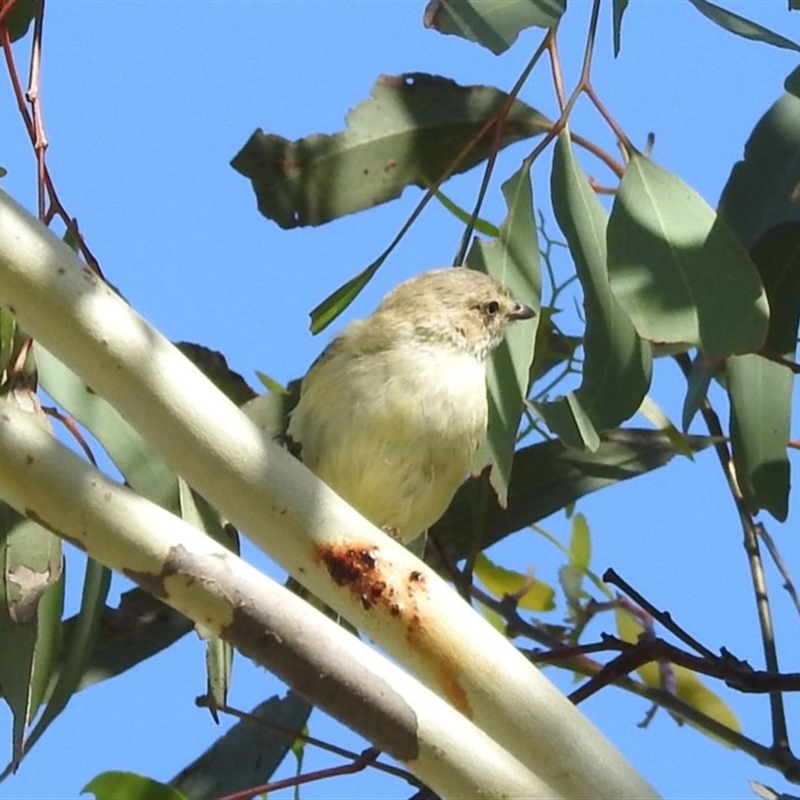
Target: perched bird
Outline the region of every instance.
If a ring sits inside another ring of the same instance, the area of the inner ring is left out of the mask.
[[[421,274],[397,286],[383,300],[371,316],[351,323],[333,340],[313,364],[302,383],[300,399],[289,420],[288,435],[299,448],[302,461],[344,499],[375,524],[407,544],[442,516],[468,473],[487,428],[486,357],[502,340],[511,322],[531,318],[535,312],[520,303],[494,277],[462,267],[439,269]]]

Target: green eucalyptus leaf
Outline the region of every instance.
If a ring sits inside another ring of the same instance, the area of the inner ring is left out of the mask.
[[[238,537],[232,534],[233,528],[224,524],[218,512],[188,485],[184,479],[179,477],[178,480],[181,515],[182,519],[234,552],[239,553]],[[233,649],[226,641],[212,635],[206,642],[206,657],[207,693],[210,701],[209,710],[217,722],[217,708],[226,704],[230,684],[233,660]],[[198,631],[202,637],[206,633],[198,627]]]
[[[267,389],[268,392],[279,394],[287,394],[289,390],[280,383],[280,382],[268,375],[260,371],[256,370],[256,376],[263,387]]]
[[[787,519],[790,487],[790,463],[786,449],[790,434],[794,377],[789,368],[754,355],[729,360],[726,364],[726,381],[731,407],[731,434],[738,481],[752,510],[765,509],[780,521]],[[794,362],[800,313],[800,222],[785,222],[769,230],[753,248],[752,254],[763,280],[771,308],[770,325],[764,352]]]
[[[788,515],[788,503],[790,484],[790,466],[787,454],[787,444],[790,437],[791,397],[793,375],[790,369],[753,354],[729,358],[724,366],[730,401],[730,427],[734,460],[739,485],[752,511],[765,509],[780,521],[785,521]]]
[[[468,480],[459,490],[445,515],[432,527],[432,535],[448,559],[458,560],[468,555],[475,545],[470,533],[476,529],[481,532],[478,544],[481,550],[513,533],[567,507],[585,495],[647,473],[668,463],[676,454],[676,449],[667,437],[659,432],[646,429],[623,429],[605,432],[596,451],[572,449],[558,440],[547,441],[519,449],[515,454],[511,480],[509,484],[507,509],[503,509],[494,503],[482,503],[488,484],[487,470],[479,477]],[[688,440],[694,452],[701,451],[715,443],[712,437],[689,436]],[[427,557],[435,560],[434,548],[428,548]],[[476,520],[476,508],[480,517]]]
[[[209,702],[209,711],[216,722],[219,722],[217,709],[227,704],[227,698],[231,683],[234,651],[230,644],[218,637],[212,637],[206,643],[206,650],[205,657],[207,684],[207,695]]]
[[[433,184],[426,183],[427,188],[433,191],[433,195],[442,205],[447,210],[457,219],[465,225],[472,223],[475,231],[485,236],[493,238],[499,237],[500,232],[499,228],[490,222],[479,217],[472,220],[472,214],[461,207],[456,203],[441,190],[433,188]]]
[[[793,221],[782,223],[770,229],[754,246],[751,253],[763,281],[770,308],[769,329],[763,349],[768,354],[794,360],[800,316],[800,223]]]
[[[769,229],[782,222],[796,220],[800,211],[798,203],[797,188],[800,183],[800,67],[786,79],[786,91],[761,118],[753,130],[745,146],[744,159],[735,164],[724,188],[719,203],[719,214],[736,234],[744,247],[750,249]]]
[[[635,154],[631,159],[614,202],[608,228],[608,262],[612,288],[643,338],[660,343],[688,343],[703,349],[711,361],[735,354],[758,351],[766,336],[769,312],[765,293],[754,264],[734,234],[697,193],[679,179],[640,154]]]
[[[697,356],[692,360],[691,369],[687,379],[687,391],[682,410],[682,431],[687,432],[695,415],[700,408],[707,395],[709,386],[718,365],[709,363],[702,353],[698,352]]]
[[[487,367],[489,418],[487,439],[477,457],[477,464],[491,463],[490,480],[501,505],[505,505],[513,455],[528,386],[530,367],[533,360],[539,314],[532,320],[520,321],[511,326],[505,339],[490,357]],[[538,312],[540,308],[541,284],[538,241],[533,209],[533,196],[530,175],[530,163],[526,161],[501,187],[509,213],[501,226],[498,239],[488,243],[475,239],[467,259],[468,266],[493,276],[511,290],[517,300]]]
[[[800,45],[780,35],[761,25],[706,0],[688,0],[692,5],[706,17],[722,28],[737,35],[751,40],[760,41],[781,48],[788,49],[800,52]]]
[[[391,248],[383,252],[380,257],[371,263],[367,268],[338,288],[313,309],[310,314],[311,320],[310,330],[314,334],[321,332],[349,306],[371,279],[388,256]]]
[[[534,409],[552,431],[569,447],[586,450],[593,452],[597,450],[601,442],[600,433],[575,392],[568,392],[567,394],[552,401],[532,403]]]
[[[569,549],[569,563],[575,570],[581,574],[585,573],[589,566],[591,559],[591,536],[588,524],[585,515],[578,513],[573,515],[571,529]]]
[[[47,705],[26,741],[26,752],[30,751],[33,746],[66,706],[74,693],[79,689],[81,680],[94,654],[102,617],[105,610],[105,602],[111,583],[111,570],[87,557],[80,611],[70,623],[70,634],[62,636],[63,642],[51,677]],[[62,633],[66,633],[67,627],[66,622],[62,627]]]
[[[260,704],[249,713],[252,717],[263,720],[264,724],[255,724],[248,720],[240,721],[204,753],[171,780],[170,784],[193,800],[206,800],[235,794],[268,781],[294,744],[294,737],[276,731],[274,725],[286,730],[303,731],[313,707],[298,695],[291,691],[283,698],[274,697]]]
[[[477,43],[497,54],[505,52],[517,39],[520,32],[529,27],[553,28],[566,10],[566,0],[431,0],[426,7],[423,19],[424,26],[444,34],[452,34]]]
[[[46,693],[60,643],[64,587],[62,548],[59,537],[32,520],[27,519],[5,504],[0,502],[0,644],[0,683],[3,698],[12,712],[12,765],[18,765],[25,751],[24,743],[25,731],[34,718]]]
[[[260,213],[285,228],[322,224],[351,213],[370,208],[398,197],[407,186],[424,186],[427,180],[436,179],[453,169],[459,174],[484,161],[496,141],[493,136],[484,136],[477,143],[472,140],[501,109],[510,97],[500,90],[485,86],[461,86],[446,78],[418,73],[396,76],[381,76],[373,88],[371,98],[348,113],[346,131],[333,135],[315,134],[293,142],[258,129],[231,162],[233,168],[252,181]],[[547,131],[552,124],[542,114],[518,100],[512,100],[499,144],[501,148]]]
[[[189,619],[141,589],[135,588],[122,594],[118,608],[105,608],[102,614],[94,645],[83,668],[77,688],[82,690],[114,677],[156,655],[193,630],[193,622]],[[64,622],[64,649],[67,653],[79,646],[74,643],[75,638],[81,638],[80,617],[73,617]],[[56,670],[56,676],[70,668],[69,662],[60,662]]]
[[[97,800],[187,800],[186,796],[174,788],[133,772],[109,771],[100,774],[91,780],[82,790],[81,794],[92,793]]]
[[[612,6],[613,24],[613,44],[614,56],[617,57],[621,49],[621,37],[622,21],[624,13],[628,6],[630,0],[613,0]]]
[[[4,21],[8,31],[10,41],[14,42],[25,36],[37,12],[37,4],[36,0],[17,0],[13,4],[9,12]]]
[[[650,346],[641,340],[626,311],[612,294],[607,267],[606,240],[607,215],[574,156],[569,135],[565,130],[560,136],[555,149],[551,182],[554,212],[569,247],[583,291],[586,323],[582,382],[580,387],[569,397],[556,402],[559,409],[551,410],[546,403],[536,405],[548,423],[560,426],[552,429],[569,444],[595,448],[599,443],[596,432],[616,427],[635,413],[640,406],[649,388],[652,365]]]
[[[174,513],[179,509],[177,479],[151,447],[141,436],[107,401],[87,387],[80,378],[41,345],[37,343],[36,352],[40,383],[47,393],[95,436],[134,491]]]

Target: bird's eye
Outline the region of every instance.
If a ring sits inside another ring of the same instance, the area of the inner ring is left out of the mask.
[[[490,316],[494,316],[499,310],[500,306],[497,301],[490,301],[484,306],[486,313]]]

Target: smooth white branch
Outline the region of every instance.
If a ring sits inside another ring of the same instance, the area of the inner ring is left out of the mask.
[[[442,796],[553,797],[553,791],[457,711],[390,662],[214,540],[167,511],[110,480],[55,439],[34,416],[17,408],[13,402],[0,402],[0,494],[11,505],[193,619],[203,630],[225,639],[255,661],[275,673],[314,704],[330,713],[408,767],[422,780]]]
[[[358,514],[295,459],[261,435],[256,426],[163,337],[73,255],[72,251],[0,190],[0,303],[12,309],[23,329],[36,338],[114,406],[160,454],[164,460],[251,539],[295,577],[354,624],[564,797],[648,798],[658,795],[593,725],[500,634],[470,608],[433,571]]]

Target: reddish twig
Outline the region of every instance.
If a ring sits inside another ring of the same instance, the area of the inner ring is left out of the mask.
[[[42,406],[44,413],[59,421],[67,430],[72,436],[87,458],[94,467],[98,466],[92,451],[75,422],[73,418],[64,414],[54,407],[46,406]]]
[[[44,0],[39,0],[37,5],[31,53],[31,65],[27,92],[23,91],[6,22],[8,14],[13,6],[13,0],[7,0],[0,10],[0,42],[16,103],[35,153],[37,165],[37,191],[39,219],[48,226],[56,215],[61,219],[70,237],[75,243],[88,266],[98,274],[102,276],[99,264],[80,233],[77,225],[60,201],[46,163],[47,139],[42,117],[40,84],[43,24],[44,16]],[[33,113],[29,112],[27,104],[31,105]]]

